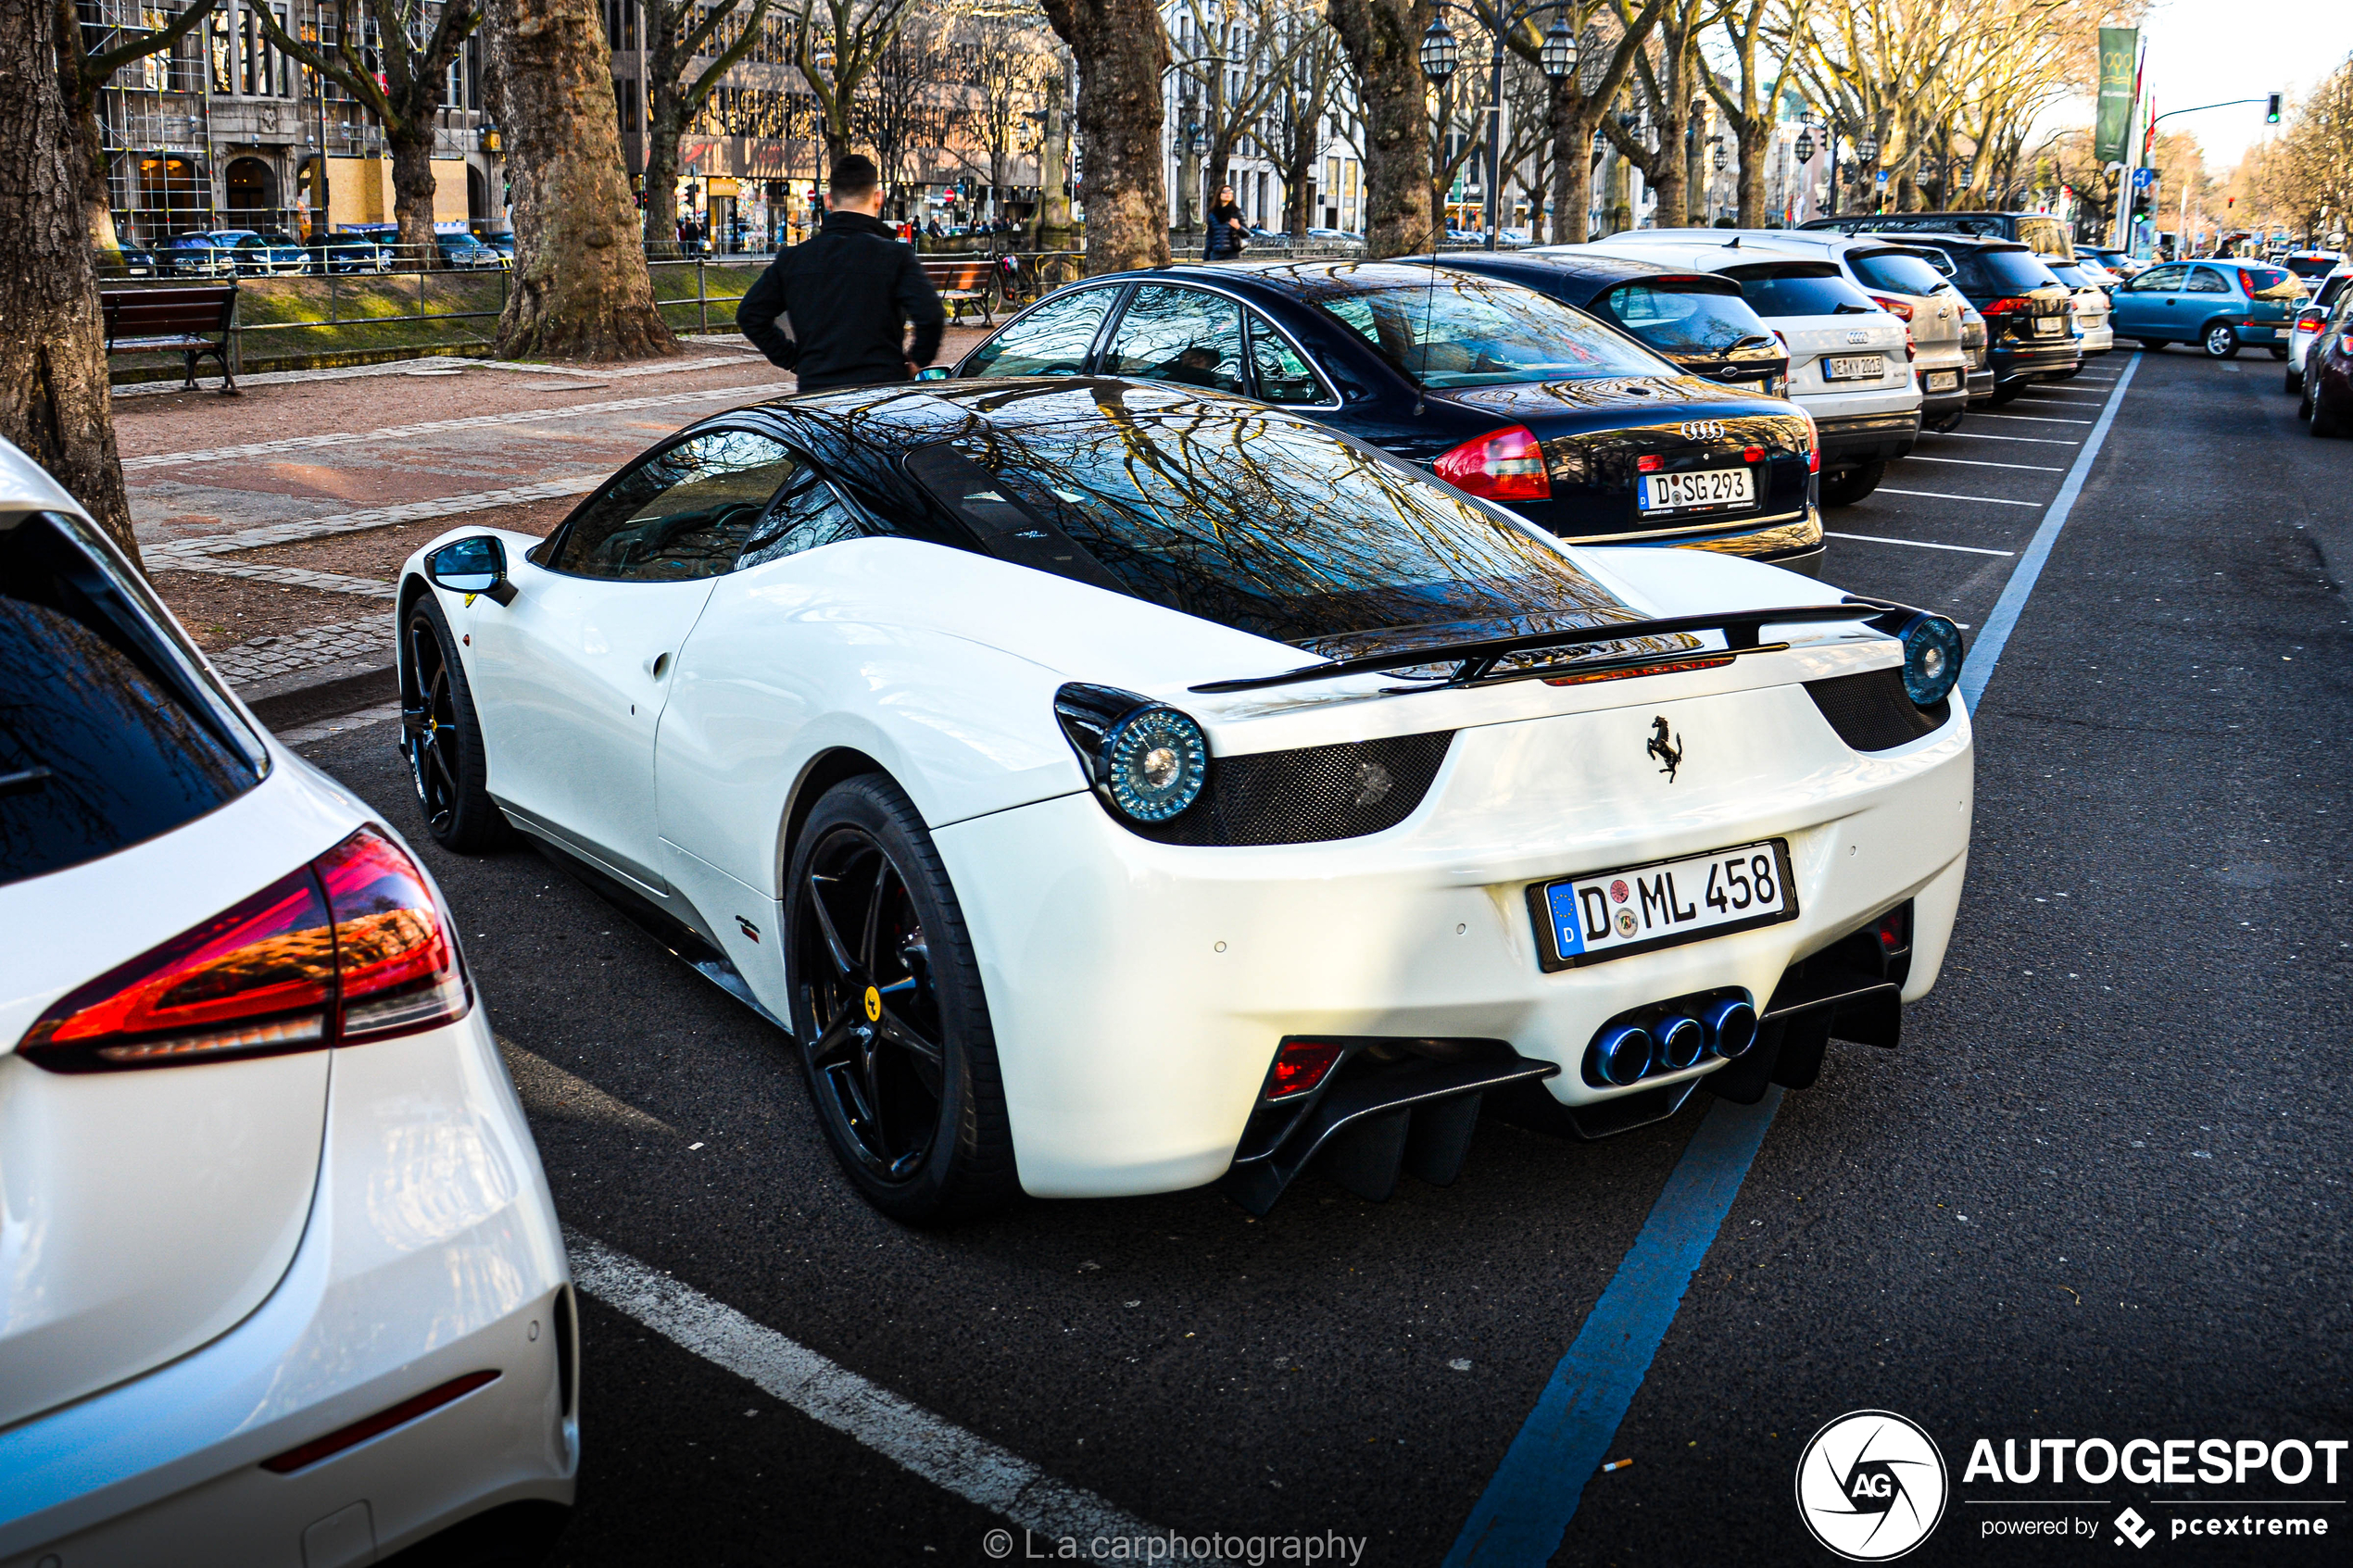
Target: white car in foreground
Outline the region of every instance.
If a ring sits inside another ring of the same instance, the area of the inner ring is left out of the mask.
[[[389,828],[252,722],[75,504],[20,453],[0,445],[0,1560],[14,1564],[321,1568],[375,1561],[420,1542],[546,1537],[572,1503],[577,1451],[573,1310],[564,1251],[535,1148],[434,888]]]
[[[871,1202],[907,1220],[953,1219],[1011,1197],[1145,1194],[1215,1183],[1262,1210],[1313,1157],[1358,1192],[1385,1197],[1402,1171],[1451,1181],[1480,1108],[1590,1137],[1670,1115],[1701,1082],[1734,1098],[1811,1083],[1830,1035],[1894,1046],[1902,1005],[1933,984],[1962,885],[1972,802],[1970,723],[1950,693],[1962,653],[1952,622],[1730,557],[1671,549],[1579,549],[1372,448],[1275,408],[1170,383],[1033,377],[818,393],[722,415],[682,433],[590,495],[550,537],[459,530],[409,558],[398,587],[409,751],[427,826],[455,848],[486,847],[514,825],[618,892],[705,972],[790,1029],[839,1162]]]

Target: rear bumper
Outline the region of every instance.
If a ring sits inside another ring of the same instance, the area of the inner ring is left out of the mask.
[[[2052,344],[2023,346],[2002,344],[1992,351],[1992,370],[1997,383],[2040,379],[2080,368],[2080,352],[2073,337]]]
[[[335,1051],[320,1179],[300,1248],[274,1292],[234,1330],[157,1371],[0,1435],[0,1563],[15,1568],[54,1554],[78,1568],[171,1562],[177,1568],[307,1568],[378,1560],[483,1512],[511,1502],[571,1505],[578,1454],[574,1356],[568,1266],[535,1148],[480,1007],[447,1028]],[[282,1475],[261,1462],[482,1371],[497,1378],[372,1437]]]
[[[1876,461],[1891,460],[1907,455],[1918,439],[1923,410],[1917,408],[1904,412],[1839,415],[1818,418],[1824,471],[1852,468]]]

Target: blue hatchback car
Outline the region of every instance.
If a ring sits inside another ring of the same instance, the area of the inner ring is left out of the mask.
[[[2233,358],[2243,345],[2268,346],[2275,358],[2285,359],[2296,308],[2304,297],[2302,285],[2291,270],[2264,264],[2227,260],[2171,262],[2145,270],[2113,290],[2111,326],[2117,339],[2136,339],[2146,348],[2158,349],[2170,343],[2196,344],[2212,358]]]

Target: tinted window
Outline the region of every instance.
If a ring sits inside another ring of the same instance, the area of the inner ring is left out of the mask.
[[[1770,331],[1740,294],[1717,292],[1705,285],[1671,282],[1629,283],[1608,291],[1596,303],[1603,311],[1649,345],[1669,353],[1724,353],[1739,343],[1755,339],[1770,340]]]
[[[2073,259],[2074,250],[2068,226],[2060,220],[2046,216],[2032,216],[2016,219],[2014,237],[2040,256]]]
[[[2077,264],[2062,262],[2046,262],[2055,277],[2072,290],[2093,286],[2081,267]]]
[[[1743,295],[1761,318],[1799,317],[1876,311],[1879,307],[1843,277],[1826,271],[1824,275],[1760,272],[1744,277],[1738,271],[1728,273],[1740,282]]]
[[[1075,291],[1046,301],[975,350],[962,373],[966,376],[1079,375],[1101,324],[1119,292],[1113,286]]]
[[[716,575],[730,570],[769,501],[799,465],[785,446],[766,436],[745,431],[715,431],[691,438],[651,458],[627,472],[569,522],[552,567],[557,571],[585,576],[638,581],[673,581]]]
[[[2333,257],[2291,257],[2285,265],[2297,275],[2308,280],[2326,278],[2339,264]]]
[[[2039,288],[2061,286],[2044,262],[2025,250],[1986,250],[1969,252],[1959,257],[1962,280],[1968,287],[1991,295],[2010,295]]]
[[[260,775],[255,759],[237,744],[225,716],[193,680],[157,617],[77,539],[78,524],[37,515],[0,528],[0,884],[75,866],[179,827],[250,788]]]
[[[1254,313],[1249,314],[1250,337],[1258,396],[1268,402],[1281,404],[1313,404],[1331,401],[1331,395],[1313,369],[1284,338]]]
[[[812,470],[804,470],[799,481],[791,484],[755,528],[736,564],[739,571],[835,543],[864,536],[869,532],[862,514]]]
[[[2303,286],[2295,273],[2284,268],[2262,266],[2238,270],[2241,285],[2252,298],[2285,301],[2301,300],[2304,293]]]
[[[1228,393],[1241,390],[1243,378],[1240,307],[1231,300],[1198,290],[1166,285],[1148,285],[1138,289],[1123,314],[1101,363],[1105,374],[1196,386]]]
[[[2183,287],[2183,292],[2198,294],[2225,294],[2233,292],[2231,285],[2225,279],[2224,275],[2210,268],[2200,268],[2193,270]]]
[[[1927,261],[1915,255],[1889,252],[1851,257],[1848,263],[1856,275],[1868,286],[1896,294],[1925,296],[1950,286],[1943,275]]]
[[[1082,546],[1132,594],[1166,607],[1290,643],[1378,628],[1420,627],[1435,637],[1452,623],[1509,621],[1532,626],[1590,623],[1593,612],[1618,609],[1616,599],[1555,550],[1433,481],[1321,430],[1283,420],[1205,420],[1141,414],[1113,429],[1096,421],[1026,429],[1017,437],[964,438],[955,444],[1025,505]]]
[[[1359,333],[1398,371],[1432,388],[1627,376],[1667,376],[1677,370],[1562,302],[1518,285],[1435,268],[1403,280],[1367,283],[1337,274],[1338,287],[1307,295],[1317,307]]]
[[[2147,270],[2131,281],[2126,286],[2132,291],[2152,293],[2180,290],[2189,269],[2181,264],[2170,264]]]

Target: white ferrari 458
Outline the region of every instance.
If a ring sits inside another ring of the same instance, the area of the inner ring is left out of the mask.
[[[1700,1083],[1736,1100],[1813,1082],[1830,1036],[1888,1047],[1941,964],[1964,876],[1973,790],[1969,721],[1952,694],[1963,650],[1952,621],[1718,554],[1667,548],[1578,549],[1353,439],[1262,405],[1168,385],[1060,378],[810,394],[712,418],[632,463],[545,539],[478,530],[443,536],[406,563],[398,593],[406,747],[429,831],[454,849],[487,849],[519,828],[606,886],[699,968],[788,1031],[842,1168],[879,1209],[910,1221],[949,1221],[1011,1197],[1137,1195],[1213,1183],[1262,1211],[1311,1160],[1354,1191],[1386,1197],[1403,1170],[1442,1185],[1457,1173],[1478,1110],[1584,1137],[1669,1116]]]

